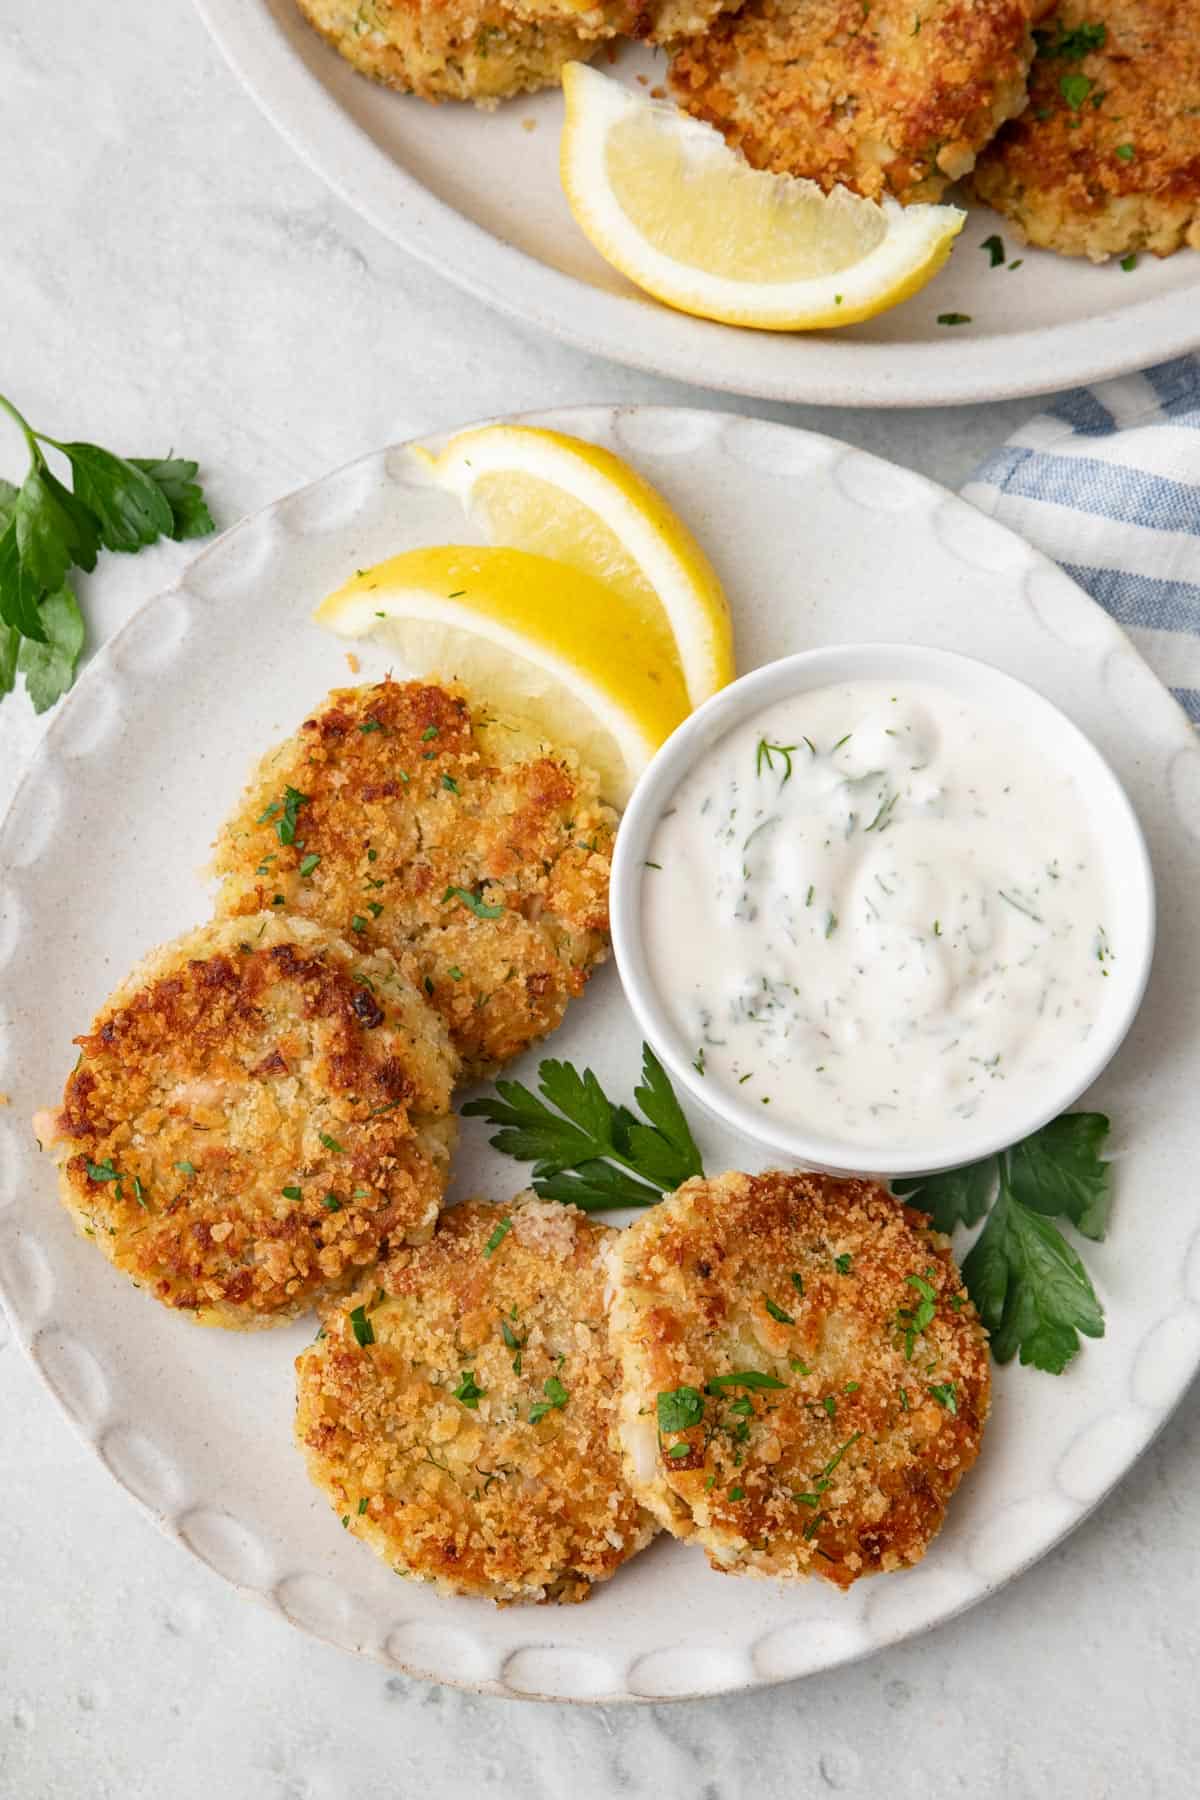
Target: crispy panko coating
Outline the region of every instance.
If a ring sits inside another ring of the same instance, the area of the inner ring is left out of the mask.
[[[530,21],[568,23],[591,39],[624,36],[657,44],[666,44],[703,33],[717,16],[736,7],[739,0],[509,0],[516,11]]]
[[[358,1292],[325,1312],[322,1334],[298,1359],[297,1435],[313,1478],[347,1526],[400,1573],[433,1583],[443,1591],[511,1601],[580,1601],[648,1542],[656,1527],[625,1487],[617,1442],[618,1370],[607,1345],[601,1248],[615,1233],[575,1210],[526,1195],[505,1206],[473,1201],[447,1211],[432,1242],[393,1254]]]
[[[973,176],[974,194],[1010,218],[1028,243],[1097,261],[1142,250],[1164,257],[1185,246],[1200,249],[1200,11],[1193,0],[1066,0],[1037,32],[1039,52],[1030,80],[1030,106],[981,157]]]
[[[305,17],[357,70],[392,88],[432,101],[469,100],[487,108],[506,98],[559,84],[563,65],[570,60],[586,60],[596,47],[570,23],[567,11],[539,20],[536,8],[520,12],[503,0],[296,0]]]
[[[1026,102],[1026,76],[1034,51],[1029,19],[1036,0],[872,0],[750,0],[737,14],[720,19],[708,34],[679,46],[671,62],[673,94],[688,111],[719,129],[754,167],[814,180],[827,191],[841,183],[872,199],[891,193],[905,203],[934,201],[972,167],[977,153]]]
[[[916,1563],[941,1525],[948,1501],[978,1452],[989,1403],[988,1345],[944,1238],[930,1230],[927,1219],[870,1182],[780,1172],[693,1180],[619,1236],[608,1256],[616,1289],[610,1331],[623,1371],[622,1435],[627,1476],[637,1496],[673,1534],[700,1542],[716,1570],[792,1579],[816,1573],[843,1589],[864,1576]]]
[[[247,1329],[282,1323],[353,1284],[388,1242],[419,1241],[433,1230],[448,1173],[454,1127],[448,1111],[456,1062],[443,1026],[386,953],[359,952],[307,920],[264,916],[208,925],[152,953],[111,997],[79,1044],[80,1059],[66,1083],[61,1110],[38,1116],[38,1133],[59,1164],[60,1195],[79,1227],[137,1285],[202,1324]]]
[[[480,1075],[506,1063],[555,1026],[607,951],[608,885],[615,817],[569,753],[539,741],[525,729],[472,709],[459,687],[389,682],[334,692],[295,736],[267,755],[217,846],[216,867],[224,879],[218,909],[228,914],[278,909],[315,918],[365,947],[381,945],[391,951],[445,1020],[468,1075]],[[286,811],[288,793],[298,794],[291,829]]]

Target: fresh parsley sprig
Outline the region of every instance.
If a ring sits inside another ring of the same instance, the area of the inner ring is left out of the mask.
[[[214,527],[201,489],[194,479],[198,465],[182,459],[125,459],[88,442],[62,442],[32,428],[12,403],[0,393],[0,407],[16,422],[24,437],[31,461],[21,488],[0,479],[0,699],[13,689],[17,674],[23,672],[28,696],[36,712],[46,711],[72,684],[84,639],[84,623],[76,595],[67,578],[72,569],[94,570],[100,549],[133,553],[165,536],[177,540],[207,535]],[[43,446],[60,452],[71,468],[72,488],[65,486],[51,470]]]
[[[1111,1164],[1100,1156],[1110,1123],[1101,1113],[1064,1114],[998,1156],[942,1174],[893,1181],[893,1190],[930,1213],[936,1228],[949,1234],[958,1225],[974,1225],[987,1213],[987,1223],[961,1265],[964,1282],[991,1337],[992,1353],[1001,1364],[1018,1354],[1022,1363],[1059,1375],[1080,1351],[1080,1335],[1102,1338],[1105,1328],[1103,1309],[1080,1258],[1051,1219],[1065,1216],[1084,1237],[1100,1242],[1106,1233],[1111,1202]]]
[[[681,1108],[663,1068],[648,1045],[643,1045],[643,1079],[633,1096],[642,1116],[608,1099],[591,1069],[578,1072],[571,1064],[547,1058],[538,1065],[539,1096],[519,1081],[497,1080],[496,1094],[470,1102],[462,1109],[465,1115],[482,1117],[500,1128],[490,1141],[495,1148],[519,1160],[533,1163],[532,1185],[540,1197],[573,1203],[585,1212],[649,1206],[693,1176],[703,1175],[700,1156]]]

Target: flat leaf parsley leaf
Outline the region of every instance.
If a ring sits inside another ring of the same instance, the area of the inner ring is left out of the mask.
[[[467,1103],[463,1115],[481,1117],[500,1128],[490,1141],[493,1147],[517,1159],[533,1163],[532,1185],[540,1197],[573,1203],[588,1212],[649,1205],[703,1171],[698,1150],[666,1074],[648,1046],[643,1046],[643,1079],[633,1095],[643,1117],[608,1099],[594,1073],[551,1058],[539,1063],[537,1094],[517,1081],[497,1080],[496,1094]]]
[[[67,579],[72,568],[93,571],[100,550],[134,552],[166,536],[177,540],[211,533],[214,524],[196,481],[196,463],[179,459],[125,459],[90,443],[58,441],[30,426],[9,399],[0,394],[0,407],[15,421],[24,438],[30,462],[21,488],[0,480],[0,699],[13,689],[18,672],[24,675],[27,694],[36,712],[46,711],[72,684],[84,638],[84,624],[76,596]],[[47,449],[60,453],[71,470],[71,488],[58,478],[47,461]]]
[[[1051,1219],[1065,1216],[1085,1238],[1101,1240],[1107,1228],[1111,1199],[1111,1165],[1100,1155],[1110,1124],[1101,1113],[1064,1114],[998,1156],[939,1175],[894,1181],[893,1190],[931,1213],[936,1228],[950,1233],[957,1224],[974,1225],[992,1205],[986,1224],[961,1266],[964,1282],[991,1337],[992,1354],[1002,1364],[1018,1354],[1021,1362],[1058,1375],[1080,1350],[1080,1335],[1101,1338],[1105,1329],[1103,1309],[1080,1258]]]

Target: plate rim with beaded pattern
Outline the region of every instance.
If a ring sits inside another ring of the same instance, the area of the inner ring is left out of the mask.
[[[1200,1075],[1196,957],[1186,922],[1200,876],[1200,753],[1184,715],[1116,625],[1061,571],[991,518],[924,478],[827,437],[732,414],[646,406],[568,408],[523,419],[588,438],[627,457],[686,519],[716,563],[733,603],[742,669],[819,641],[915,638],[984,658],[1036,685],[1097,741],[1139,812],[1156,869],[1161,931],[1150,991],[1129,1039],[1087,1099],[1111,1112],[1117,1173],[1113,1231],[1086,1256],[1108,1314],[1108,1332],[1059,1380],[1013,1366],[997,1371],[995,1407],[982,1454],[926,1559],[914,1569],[837,1590],[716,1576],[689,1546],[658,1541],[579,1607],[495,1609],[400,1581],[346,1533],[307,1479],[291,1438],[291,1362],[312,1326],[240,1335],[201,1330],[149,1303],[74,1233],[28,1124],[35,1108],[53,1099],[70,1064],[70,1039],[142,951],[203,919],[211,894],[198,867],[253,758],[347,674],[345,645],[311,624],[312,605],[347,572],[411,544],[464,539],[462,514],[402,445],[365,456],[226,531],[100,649],[54,717],[0,827],[0,1085],[13,1103],[0,1111],[0,1285],[17,1339],[84,1441],[165,1532],[229,1581],[318,1637],[422,1677],[491,1693],[583,1702],[669,1699],[749,1689],[852,1661],[952,1617],[1028,1567],[1075,1527],[1145,1450],[1200,1365],[1200,1201],[1192,1198],[1200,1125],[1189,1099]],[[592,1064],[610,1093],[628,1092],[636,1074],[639,1038],[610,963],[553,1038],[553,1054]],[[482,1120],[465,1124],[452,1195],[516,1192],[522,1171],[490,1149]],[[695,1120],[707,1167],[763,1168],[766,1154]],[[357,644],[365,680],[388,665],[382,651]],[[55,919],[55,955],[48,956],[37,920]],[[1152,1207],[1154,1254],[1137,1252]],[[512,1070],[528,1079],[537,1051]]]

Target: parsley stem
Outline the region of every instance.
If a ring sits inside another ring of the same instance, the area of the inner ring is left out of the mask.
[[[44,458],[38,444],[36,434],[14,404],[0,392],[0,408],[7,412],[23,433],[30,455],[37,464],[44,466]]]

